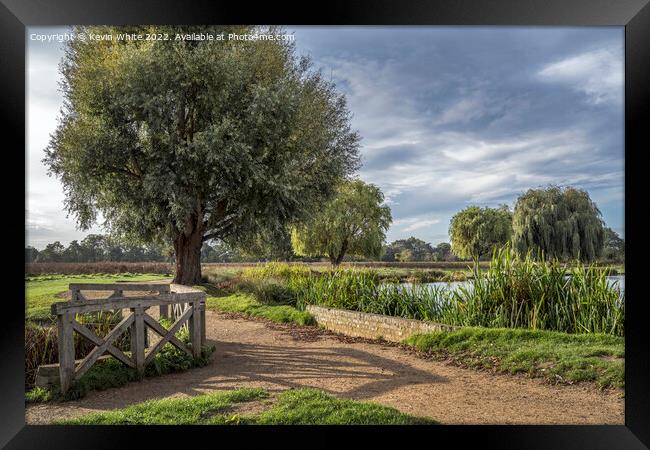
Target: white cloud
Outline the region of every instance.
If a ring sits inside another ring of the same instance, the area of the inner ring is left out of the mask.
[[[453,51],[444,43],[414,41],[413,52],[391,53],[389,48],[373,42],[362,48],[360,42],[339,42],[338,48],[322,37],[319,45],[327,48],[326,56],[314,59],[327,78],[329,74],[345,94],[353,117],[353,127],[361,132],[364,164],[360,172],[361,178],[380,187],[393,211],[394,222],[388,233],[389,240],[402,238],[415,231],[419,237],[432,242],[445,239],[450,215],[469,204],[493,205],[512,202],[522,190],[552,183],[587,187],[595,200],[607,199],[612,208],[622,208],[623,147],[614,142],[623,121],[615,122],[619,113],[616,108],[601,108],[593,105],[622,105],[623,83],[622,45],[620,40],[614,45],[560,59],[555,48],[569,49],[563,40],[534,42],[532,30],[526,30],[518,44],[531,46],[525,61],[511,57],[510,36],[502,46],[492,46],[478,57],[479,41],[448,40],[459,50]],[[83,238],[86,233],[77,231],[72,218],[66,218],[63,209],[64,196],[58,179],[47,177],[41,160],[51,132],[55,129],[61,98],[57,90],[57,64],[62,53],[60,49],[46,51],[29,44],[27,192],[29,202],[26,223],[30,243],[37,244]],[[609,143],[601,129],[605,112],[613,119]],[[575,98],[566,94],[566,87],[582,93],[587,101],[574,108]],[[493,57],[502,57],[500,66]],[[530,77],[530,66],[536,75]]]
[[[467,123],[473,120],[483,117],[486,113],[484,101],[481,96],[477,95],[470,97],[462,98],[447,109],[435,119],[434,119],[432,123],[437,126],[455,123]]]
[[[624,70],[622,60],[622,47],[616,46],[611,46],[606,48],[586,52],[548,64],[537,73],[539,79],[549,82],[565,84],[580,92],[586,94],[588,100],[594,104],[608,103],[621,104],[623,99],[623,90]]]
[[[424,228],[440,223],[440,219],[433,217],[409,217],[396,220],[393,222],[393,226],[401,227],[402,231],[406,232],[410,232],[416,230]]]

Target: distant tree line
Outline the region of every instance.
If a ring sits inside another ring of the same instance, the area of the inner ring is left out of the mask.
[[[44,249],[40,250],[30,246],[25,247],[25,263],[40,262],[99,262],[108,261],[131,262],[171,262],[172,258],[169,249],[154,245],[143,246],[122,244],[108,236],[97,234],[90,234],[80,242],[74,239],[66,248],[59,240],[48,244]]]
[[[93,262],[175,262],[173,249],[152,245],[145,246],[121,244],[109,236],[97,234],[91,234],[80,241],[74,240],[66,247],[59,241],[47,244],[44,249],[39,250],[32,246],[25,247],[25,263],[44,262],[74,262],[78,263]],[[204,243],[201,250],[200,259],[202,263],[248,262],[278,260],[290,261],[296,258],[291,249],[290,236],[287,234],[283,236],[275,236],[276,240],[265,243],[260,241],[248,243],[245,247],[235,247],[221,241],[213,241]],[[319,260],[314,258],[299,258],[305,261]]]
[[[401,262],[418,261],[454,261],[459,259],[451,253],[451,245],[445,242],[441,243],[434,247],[429,243],[415,237],[411,237],[407,239],[400,239],[384,246],[381,260],[389,262],[397,261]]]

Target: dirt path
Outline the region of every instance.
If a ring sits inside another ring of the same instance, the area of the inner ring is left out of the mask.
[[[233,317],[208,310],[206,315],[208,342],[218,347],[208,366],[181,373],[151,378],[119,388],[93,392],[81,400],[58,404],[40,404],[27,406],[26,417],[28,423],[46,423],[50,420],[117,408],[152,398],[187,396],[217,390],[225,390],[241,387],[261,387],[273,392],[290,388],[311,387],[322,389],[338,397],[381,403],[413,415],[428,416],[447,424],[624,424],[624,401],[619,392],[601,392],[590,386],[551,386],[537,380],[478,372],[418,357],[398,347],[358,341],[344,342],[328,333],[275,325]]]

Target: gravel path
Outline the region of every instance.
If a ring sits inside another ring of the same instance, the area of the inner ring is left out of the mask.
[[[551,386],[540,380],[494,374],[456,367],[445,363],[419,357],[396,346],[343,338],[312,328],[286,326],[246,319],[212,311],[206,311],[207,340],[218,348],[208,366],[181,373],[151,378],[119,388],[92,392],[82,399],[73,402],[28,405],[26,412],[27,424],[48,423],[51,419],[77,416],[85,413],[119,408],[151,398],[190,396],[216,390],[227,390],[240,387],[260,387],[276,392],[290,388],[311,387],[322,389],[338,397],[381,403],[413,415],[428,416],[446,424],[624,424],[624,401],[621,390],[600,392],[591,385],[575,386]]]

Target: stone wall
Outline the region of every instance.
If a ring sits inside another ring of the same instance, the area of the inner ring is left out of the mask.
[[[312,314],[318,324],[329,330],[350,336],[376,339],[380,337],[387,341],[400,342],[414,334],[436,331],[450,331],[459,327],[416,320],[339,309],[308,305],[306,310]]]

